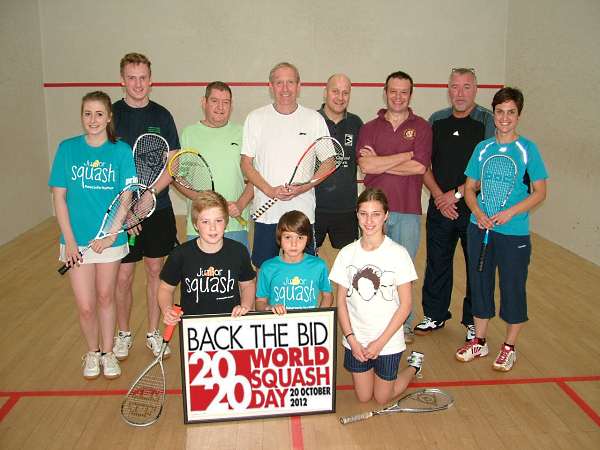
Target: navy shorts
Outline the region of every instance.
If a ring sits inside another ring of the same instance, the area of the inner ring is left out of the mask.
[[[378,356],[376,359],[370,359],[365,362],[361,362],[354,357],[351,350],[345,348],[344,361],[344,366],[350,373],[362,373],[374,369],[376,375],[380,378],[386,381],[393,381],[397,378],[402,352],[398,353]]]
[[[156,211],[148,218],[142,222],[142,229],[140,234],[136,236],[135,245],[129,247],[129,254],[120,262],[127,263],[140,261],[143,257],[154,258],[159,258],[168,255],[174,247],[176,243],[177,232],[175,219],[172,207],[168,207]]]
[[[279,255],[280,249],[276,242],[276,234],[277,224],[267,224],[256,222],[254,224],[254,234],[251,259],[253,264],[258,268],[267,260]],[[315,256],[315,250],[314,239],[306,245],[305,252]],[[314,224],[313,226],[313,235],[314,233]]]
[[[487,319],[495,317],[495,304],[494,297],[496,268],[499,273],[500,301],[500,318],[509,324],[525,323],[528,319],[527,313],[526,284],[531,252],[531,245],[530,236],[506,235],[490,231],[483,272],[478,272],[477,268],[481,245],[485,231],[470,222],[467,231],[467,240],[469,271],[469,280],[471,285],[472,307],[472,315],[478,318]]]
[[[340,249],[353,242],[358,238],[358,223],[355,211],[343,212],[324,212],[316,211],[315,216],[315,240],[317,248],[321,247],[326,236],[329,235],[329,239],[333,248]]]

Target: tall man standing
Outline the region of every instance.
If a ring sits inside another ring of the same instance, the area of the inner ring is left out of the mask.
[[[246,221],[248,217],[245,209],[252,198],[253,192],[252,186],[244,183],[244,178],[240,168],[240,155],[242,144],[242,126],[229,122],[232,109],[232,92],[228,84],[215,80],[207,85],[201,104],[204,115],[204,119],[195,124],[187,126],[182,132],[181,143],[184,148],[193,148],[200,152],[210,166],[215,183],[215,190],[221,194],[229,203],[229,214],[234,217],[243,217]],[[241,224],[235,220],[230,220],[225,231],[225,237],[241,242],[249,249],[247,226]],[[195,238],[198,234],[191,219],[191,201],[197,193],[181,188],[181,192],[188,196],[187,239]]]
[[[148,320],[147,327],[146,344],[156,357],[163,343],[158,329],[160,316],[157,294],[160,281],[159,276],[164,258],[174,247],[177,233],[174,214],[168,192],[171,179],[166,170],[154,187],[158,192],[156,209],[152,216],[143,222],[141,233],[136,239],[135,245],[130,247],[130,253],[123,259],[119,269],[116,291],[117,319],[118,330],[113,351],[119,360],[127,358],[132,342],[132,337],[129,324],[133,299],[132,290],[135,268],[135,263],[143,259],[146,276],[146,291]],[[179,149],[179,142],[176,127],[172,116],[167,109],[149,99],[151,87],[151,62],[145,55],[137,53],[129,53],[122,58],[120,64],[121,83],[125,92],[125,98],[118,101],[113,105],[113,118],[117,135],[133,147],[137,138],[143,133],[155,133],[164,137],[172,149]],[[168,348],[165,355],[171,352]]]
[[[453,285],[453,259],[458,240],[460,240],[467,268],[467,249],[466,238],[470,212],[464,200],[465,169],[475,147],[481,141],[493,136],[495,131],[493,115],[490,111],[476,104],[477,81],[474,69],[464,68],[452,69],[449,79],[448,91],[451,107],[435,112],[429,119],[433,131],[432,164],[425,174],[424,181],[431,194],[427,215],[427,260],[422,295],[424,318],[414,329],[416,335],[426,335],[445,326],[445,321],[452,317],[449,310]],[[476,337],[471,307],[471,296],[467,270],[466,294],[464,298],[461,323],[467,327],[466,341]]]
[[[289,210],[299,210],[305,214],[313,225],[315,218],[315,197],[313,185],[307,184],[299,186],[287,185],[296,163],[308,146],[318,138],[328,134],[327,124],[318,112],[299,105],[297,101],[300,91],[300,77],[298,69],[290,63],[283,62],[274,66],[269,75],[269,87],[275,102],[250,112],[244,123],[241,167],[248,180],[254,185],[254,211],[271,198],[280,199],[255,222],[252,261],[259,268],[264,261],[278,255],[279,251],[275,238],[277,223],[282,215]],[[315,254],[314,243],[306,248],[307,253]]]
[[[333,248],[340,249],[358,238],[358,226],[356,214],[357,189],[356,178],[357,171],[356,158],[356,146],[359,130],[363,124],[362,120],[358,116],[347,111],[351,92],[351,81],[345,74],[335,74],[329,77],[324,92],[324,103],[319,111],[325,120],[331,136],[337,139],[342,145],[344,149],[344,160],[338,169],[330,176],[315,188],[316,201],[315,220],[315,242],[317,249],[323,244],[324,239],[328,235]]]
[[[420,236],[421,194],[423,182],[423,175],[430,164],[431,154],[431,129],[427,121],[414,114],[409,106],[413,91],[413,79],[406,73],[398,70],[387,77],[384,88],[384,98],[388,109],[379,110],[377,117],[363,126],[360,132],[357,147],[358,164],[365,176],[364,183],[366,187],[376,187],[382,189],[388,197],[390,212],[386,226],[386,235],[407,249],[413,261],[417,252]],[[413,338],[411,323],[413,315],[412,312],[404,325],[405,342],[412,342]]]

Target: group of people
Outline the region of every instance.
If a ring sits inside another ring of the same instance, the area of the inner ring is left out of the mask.
[[[545,198],[546,171],[535,144],[516,133],[524,98],[519,90],[505,87],[495,94],[491,112],[475,103],[477,84],[474,68],[453,69],[447,86],[451,107],[434,113],[428,123],[410,109],[414,80],[401,70],[388,75],[383,89],[385,107],[368,123],[348,111],[352,81],[342,73],[328,78],[319,111],[297,104],[301,86],[298,68],[286,62],[275,65],[268,76],[273,103],[250,112],[242,128],[230,122],[232,91],[225,82],[210,82],[201,101],[204,119],[183,129],[180,142],[171,113],[151,100],[151,64],[146,56],[132,52],[121,59],[121,80],[126,97],[112,105],[107,95],[98,91],[83,96],[81,113],[84,135],[60,142],[49,180],[61,233],[60,259],[75,267],[69,272],[88,352],[84,355],[84,378],[116,378],[121,374],[119,362],[127,358],[133,339],[129,325],[135,262],[144,259],[148,313],[147,346],[156,356],[163,340],[157,329],[161,311],[167,325],[181,320],[172,308],[175,289],[180,284],[183,314],[231,313],[235,317],[253,310],[285,314],[287,310],[333,306],[332,282],[337,286],[336,301],[345,350],[344,367],[351,372],[358,400],[385,403],[405,390],[412,378],[420,373],[425,355],[414,350],[408,357],[408,367],[399,372],[401,355],[415,335],[425,335],[443,327],[449,318],[453,276],[452,263],[456,244],[460,238],[468,274],[462,321],[467,328],[466,342],[455,355],[462,362],[487,355],[487,321],[495,315],[493,294],[496,268],[500,271],[501,302],[500,317],[508,323],[506,339],[493,365],[497,370],[510,370],[516,358],[514,343],[527,317],[525,287],[530,250],[527,212]],[[215,191],[194,192],[174,185],[188,200],[187,242],[177,245],[174,217],[168,194],[171,177],[165,172],[154,186],[159,193],[157,211],[143,223],[135,244],[130,249],[123,235],[96,240],[84,259],[78,251],[92,240],[104,211],[113,196],[136,177],[131,148],[137,137],[147,132],[163,135],[172,149],[195,147],[209,163],[215,180]],[[344,147],[345,157],[338,171],[319,183],[288,185],[287,181],[299,156],[314,140],[327,134],[337,139]],[[482,164],[493,154],[509,154],[517,159],[519,180],[503,211],[488,218],[479,193]],[[424,319],[412,327],[412,286],[417,277],[414,264],[420,238],[421,195],[423,183],[431,193],[427,216],[427,260],[422,295]],[[254,240],[250,247],[246,222],[251,201],[254,211],[271,198],[279,200],[254,222]],[[489,259],[482,273],[475,267],[484,230],[491,229]],[[327,236],[338,253],[331,271],[317,253]],[[359,196],[356,183],[357,166],[364,175],[365,190]]]

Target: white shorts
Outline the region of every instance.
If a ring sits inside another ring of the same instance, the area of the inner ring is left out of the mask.
[[[108,263],[121,260],[124,257],[129,253],[129,248],[127,243],[123,244],[122,246],[110,247],[104,250],[101,254],[96,252],[90,248],[84,253],[83,260],[83,264]],[[60,244],[60,251],[59,260],[62,262],[66,262],[66,248],[65,244]],[[79,250],[82,251],[87,247],[85,246],[79,246]]]

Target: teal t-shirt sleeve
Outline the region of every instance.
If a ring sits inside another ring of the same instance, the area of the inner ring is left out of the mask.
[[[536,144],[531,142],[527,149],[528,155],[527,171],[532,182],[548,178],[548,174],[545,167],[544,163]]]
[[[321,274],[319,282],[319,290],[322,292],[330,292],[332,291],[331,284],[328,277],[328,268],[325,262],[320,258],[320,268]]]
[[[52,187],[56,187],[67,188],[67,175],[65,169],[65,158],[66,150],[65,146],[61,143],[58,148],[55,156],[49,178],[48,185]]]

